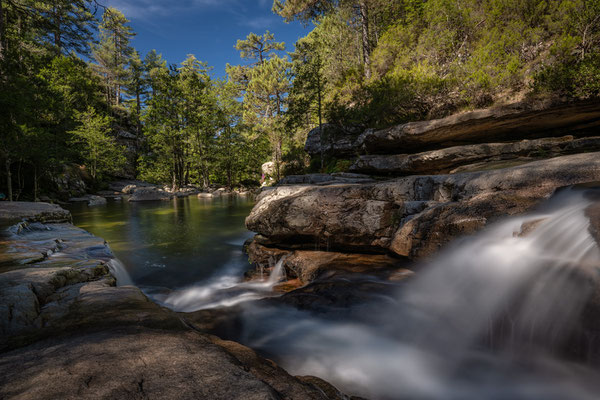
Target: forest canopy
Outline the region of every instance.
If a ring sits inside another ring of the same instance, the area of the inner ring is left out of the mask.
[[[135,34],[126,15],[117,9],[104,7],[100,0],[0,0],[0,155],[2,191],[10,199],[36,199],[43,193],[56,194],[57,181],[71,174],[84,175],[91,185],[100,188],[105,181],[121,177],[137,178],[174,187],[217,184],[231,187],[261,182],[261,164],[271,160],[275,181],[287,174],[304,172],[308,168],[329,172],[339,167],[323,160],[311,166],[302,148],[308,131],[325,123],[364,128],[378,128],[413,120],[441,117],[453,112],[511,102],[567,101],[600,97],[600,0],[274,0],[273,11],[286,21],[301,21],[312,30],[292,46],[282,43],[269,31],[252,32],[232,45],[241,53],[239,65],[226,65],[227,77],[215,78],[199,53],[172,65],[155,49],[142,56],[130,43]]]

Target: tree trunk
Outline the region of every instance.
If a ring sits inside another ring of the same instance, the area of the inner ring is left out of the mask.
[[[13,199],[12,179],[11,166],[11,162],[9,158],[7,156],[5,163],[6,172],[7,178],[7,191],[8,201],[12,201]]]
[[[59,11],[56,6],[55,6],[53,10],[54,12],[54,21],[55,25],[54,30],[54,43],[58,51],[58,54],[62,53],[62,48],[61,27],[61,22],[60,18]]]
[[[4,59],[5,46],[4,45],[5,37],[4,32],[5,28],[4,17],[4,13],[3,0],[0,0],[0,61]],[[1,71],[0,74],[1,76]]]
[[[317,71],[317,85],[318,97],[317,95],[318,103],[318,118],[319,124],[320,146],[320,156],[321,172],[323,172],[324,164],[324,145],[325,147],[324,138],[322,124],[322,105],[320,71]]]
[[[369,40],[369,32],[368,9],[368,0],[360,0],[359,5],[361,25],[362,43],[362,48],[363,62],[365,77],[367,79],[371,78],[370,63],[370,56],[371,50]]]
[[[38,201],[38,183],[37,170],[37,166],[34,166],[34,201]]]

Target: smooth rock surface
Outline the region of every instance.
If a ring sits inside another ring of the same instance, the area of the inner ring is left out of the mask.
[[[361,135],[356,144],[366,154],[388,154],[412,152],[421,150],[453,146],[463,144],[494,142],[576,134],[577,131],[590,131],[600,126],[600,103],[596,100],[575,104],[568,104],[546,108],[542,106],[538,109],[517,104],[495,108],[471,111],[436,120],[412,122],[381,130],[367,130]]]
[[[59,206],[54,204],[39,202],[34,203],[30,202],[0,202],[0,225],[10,225],[18,222],[22,220],[27,220],[33,222],[71,222],[71,215],[69,211],[63,209]]]
[[[453,172],[456,168],[479,162],[479,168],[483,168],[491,162],[511,160],[517,160],[523,162],[582,152],[596,151],[600,149],[600,137],[593,137],[576,139],[572,135],[558,138],[547,138],[521,141],[512,143],[489,143],[451,147],[443,149],[413,154],[375,155],[363,155],[351,166],[350,171],[388,175],[436,174]]]
[[[495,219],[504,215],[527,211],[552,194],[556,188],[579,183],[600,180],[600,153],[586,153],[538,161],[517,167],[488,171],[447,175],[412,176],[371,184],[337,184],[325,186],[307,185],[283,186],[262,192],[256,205],[246,220],[248,229],[261,234],[281,248],[290,243],[302,243],[307,250],[315,247],[353,251],[358,249],[384,253],[389,250],[411,258],[424,256],[456,237],[479,229]]]
[[[251,350],[240,345],[237,351],[227,350],[233,345],[222,347],[212,342],[209,337],[190,330],[184,331],[168,331],[143,328],[136,330],[117,329],[43,341],[28,347],[3,354],[0,360],[0,397],[26,399],[121,399],[125,398],[146,399],[254,399],[259,400],[274,399],[323,399],[340,397],[328,397],[314,385],[302,382],[255,355]],[[241,355],[248,352],[247,358],[254,357],[250,366]]]

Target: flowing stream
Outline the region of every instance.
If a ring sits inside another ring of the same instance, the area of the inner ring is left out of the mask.
[[[240,248],[247,233],[234,231],[225,242],[231,244],[227,261],[206,266],[190,262],[187,269],[202,269],[193,282],[187,273],[184,282],[169,286],[145,283],[146,276],[132,267],[131,278],[157,301],[178,311],[192,311],[220,306],[240,305],[238,330],[227,335],[269,356],[295,375],[316,375],[332,383],[345,392],[378,399],[597,399],[600,392],[600,374],[580,357],[590,349],[579,351],[578,357],[572,357],[568,343],[574,337],[586,303],[598,290],[600,250],[590,232],[585,210],[593,202],[583,190],[565,190],[555,196],[535,213],[507,219],[491,226],[481,233],[458,241],[425,265],[417,266],[416,277],[394,289],[391,295],[374,294],[373,300],[344,309],[333,307],[330,312],[302,310],[278,301],[251,301],[268,295],[284,273],[280,259],[269,278],[258,282],[243,282],[241,277],[245,266]],[[149,245],[141,256],[166,265],[159,270],[170,275],[171,257],[157,258]],[[110,237],[81,222],[83,215],[75,213],[75,222],[112,243]],[[249,212],[249,203],[236,206]],[[116,245],[117,257],[124,259]],[[148,206],[154,215],[163,215]],[[210,205],[218,210],[223,204]],[[134,223],[142,225],[143,217]],[[132,248],[127,253],[139,251]]]

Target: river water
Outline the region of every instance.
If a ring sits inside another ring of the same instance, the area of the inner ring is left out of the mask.
[[[171,290],[185,287],[211,278],[226,266],[241,270],[248,267],[247,258],[242,255],[242,244],[253,235],[245,229],[244,220],[253,206],[252,200],[243,196],[229,196],[221,198],[207,199],[192,197],[160,202],[145,202],[109,201],[106,206],[89,207],[84,203],[71,205],[69,208],[73,215],[74,224],[106,240],[118,259],[122,262],[134,284],[142,288],[167,289]]]
[[[398,287],[379,300],[342,309],[333,304],[330,312],[302,310],[278,301],[247,302],[265,296],[277,278],[253,284],[243,283],[240,277],[248,263],[241,251],[242,242],[251,234],[243,229],[243,220],[252,206],[251,202],[238,198],[211,200],[191,198],[171,203],[134,204],[114,203],[98,208],[79,207],[72,210],[76,224],[107,240],[116,254],[126,265],[133,281],[159,302],[179,311],[186,311],[241,303],[236,331],[226,335],[272,357],[293,375],[315,375],[325,379],[346,392],[376,399],[555,399],[597,399],[600,395],[600,377],[590,350],[599,339],[588,336],[587,347],[573,355],[571,343],[587,301],[599,292],[600,250],[590,231],[586,210],[595,201],[583,191],[563,191],[536,212],[502,221],[472,237],[460,240],[418,270],[416,277],[403,287]],[[523,226],[534,224],[537,228],[527,235],[520,235]]]

